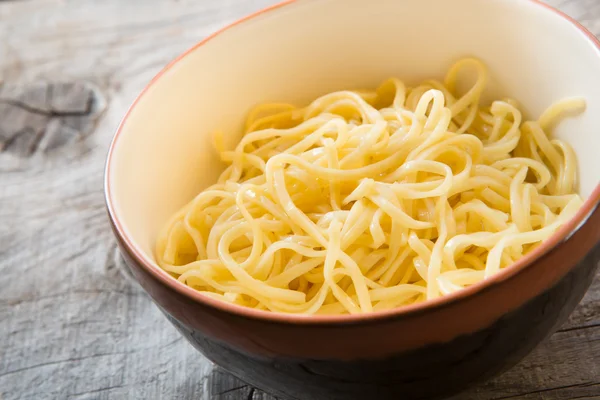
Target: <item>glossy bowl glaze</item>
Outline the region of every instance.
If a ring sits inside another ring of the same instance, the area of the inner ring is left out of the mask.
[[[433,398],[452,394],[515,364],[566,319],[588,288],[600,259],[600,156],[600,74],[600,42],[570,18],[534,0],[299,0],[284,2],[240,21],[207,38],[166,67],[147,87],[128,112],[115,136],[108,156],[105,187],[108,211],[122,254],[136,279],[170,320],[196,348],[214,362],[249,383],[274,394],[295,399],[401,399]],[[464,56],[478,56],[489,66],[492,79],[488,95],[508,95],[521,101],[531,118],[538,115],[555,100],[571,96],[584,96],[589,104],[585,115],[563,122],[553,134],[574,146],[580,167],[579,191],[587,200],[577,216],[532,253],[491,278],[452,295],[395,310],[355,316],[330,316],[306,317],[253,310],[213,300],[184,285],[157,266],[152,252],[157,233],[169,216],[215,180],[223,168],[212,148],[211,135],[216,130],[227,132],[227,146],[237,142],[245,113],[255,104],[268,101],[283,101],[301,104],[321,94],[339,89],[372,87],[392,75],[410,82],[443,75],[452,62]]]

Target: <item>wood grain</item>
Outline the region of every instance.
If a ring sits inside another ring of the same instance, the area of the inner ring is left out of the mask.
[[[231,21],[270,4],[272,0],[33,0],[0,2],[0,178],[0,399],[27,399],[235,399],[274,400],[217,369],[185,342],[133,281],[125,275],[105,215],[102,188],[104,159],[112,136],[123,113],[143,86],[164,64],[208,34]],[[546,400],[571,399],[600,399],[600,275],[567,324],[514,369],[458,398],[469,400],[498,399]],[[600,35],[600,3],[596,0],[555,0],[551,2]]]
[[[106,105],[103,96],[93,86],[86,83],[76,82],[36,82],[31,84],[15,85],[3,84],[0,89],[0,151],[9,152],[21,157],[31,157],[37,152],[50,153],[56,151],[64,146],[83,141],[86,135],[92,133]]]

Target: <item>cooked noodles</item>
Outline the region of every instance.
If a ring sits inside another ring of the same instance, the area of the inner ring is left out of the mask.
[[[228,165],[216,184],[203,191],[169,221],[157,242],[156,257],[160,266],[182,282],[208,296],[247,307],[295,314],[330,314],[361,313],[394,308],[452,293],[484,280],[523,257],[572,217],[583,202],[576,192],[576,156],[568,144],[547,135],[563,115],[583,111],[586,103],[580,99],[566,99],[550,107],[537,121],[524,121],[517,102],[508,98],[483,106],[481,98],[487,79],[486,67],[476,59],[463,59],[451,67],[443,83],[431,79],[411,88],[393,77],[374,91],[341,91],[322,96],[303,109],[284,103],[257,106],[249,115],[243,137],[234,150],[223,149],[220,135],[215,140],[222,159]],[[465,93],[458,90],[458,75],[475,77],[473,85]]]

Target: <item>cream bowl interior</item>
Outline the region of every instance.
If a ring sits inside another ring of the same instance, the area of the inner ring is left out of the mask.
[[[569,142],[577,153],[580,170],[579,190],[584,197],[590,195],[600,180],[600,99],[600,54],[597,46],[576,26],[550,9],[530,0],[300,0],[260,14],[233,26],[197,47],[173,64],[154,81],[131,109],[116,138],[110,155],[107,179],[109,206],[133,246],[151,264],[156,235],[168,218],[202,189],[213,183],[223,168],[212,147],[212,133],[217,130],[225,131],[230,148],[239,140],[242,123],[248,110],[258,103],[273,101],[302,105],[321,94],[339,89],[372,88],[388,77],[395,76],[410,84],[432,77],[441,78],[453,61],[465,56],[477,56],[489,66],[491,79],[489,96],[509,96],[521,101],[529,118],[535,118],[551,103],[564,97],[584,96],[589,107],[584,115],[564,122],[555,131],[554,136]]]

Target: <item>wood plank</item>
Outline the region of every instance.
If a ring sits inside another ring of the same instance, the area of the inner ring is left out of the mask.
[[[151,399],[273,399],[217,369],[185,342],[133,281],[126,276],[105,216],[102,188],[104,160],[109,143],[123,113],[139,91],[163,65],[203,37],[231,21],[270,4],[272,0],[33,0],[0,2],[0,82],[0,186],[0,399],[111,399],[128,398]],[[458,398],[467,400],[600,398],[600,285],[600,273],[586,296],[567,324],[514,369]],[[550,0],[596,33],[600,35],[600,3],[596,0]]]

